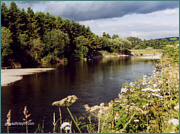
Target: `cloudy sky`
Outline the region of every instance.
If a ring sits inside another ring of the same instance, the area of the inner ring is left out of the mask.
[[[29,5],[34,11],[34,12],[38,11],[47,12],[55,16],[60,15],[63,19],[68,18],[68,19],[77,21],[81,24],[83,24],[90,27],[91,31],[100,36],[102,36],[103,31],[110,34],[110,35],[117,34],[122,38],[131,37],[129,36],[138,37],[144,39],[152,39],[168,37],[179,37],[179,1],[16,1],[18,7],[26,9]],[[6,4],[8,7],[10,2],[6,1]]]

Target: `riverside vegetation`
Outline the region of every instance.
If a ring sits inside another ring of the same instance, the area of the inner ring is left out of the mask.
[[[59,101],[56,101],[51,104],[54,106],[58,106],[59,110],[59,119],[55,121],[55,114],[53,114],[53,124],[54,128],[51,132],[55,133],[60,132],[70,133],[74,132],[103,133],[179,133],[179,46],[178,46],[164,48],[160,63],[162,67],[161,71],[154,71],[152,76],[148,77],[144,75],[142,78],[138,78],[135,82],[128,83],[124,83],[117,98],[111,101],[106,103],[102,103],[91,107],[87,104],[83,105],[87,112],[79,118],[74,117],[70,111],[70,106],[78,100],[77,96],[73,95],[67,97]],[[61,110],[60,107],[66,107],[71,117],[71,119],[62,120]],[[31,120],[26,119],[31,115],[27,112],[27,108],[25,105],[24,112],[26,124],[26,132],[28,132],[28,124]],[[11,131],[10,130],[11,122],[11,112],[14,111],[9,110],[7,117],[7,132]],[[39,124],[37,130],[34,132],[44,132],[43,124]],[[72,128],[72,120],[77,128]],[[57,125],[59,121],[60,125]]]
[[[63,20],[60,16],[55,17],[48,13],[40,12],[33,13],[35,12],[29,6],[26,11],[23,9],[18,8],[15,2],[11,2],[11,3],[8,9],[4,2],[1,3],[1,62],[3,67],[21,68],[22,67],[36,67],[43,64],[49,63],[53,64],[54,63],[67,61],[74,60],[79,60],[85,58],[90,59],[94,56],[105,54],[113,54],[111,55],[124,54],[129,55],[130,53],[129,49],[144,49],[148,47],[151,47],[155,49],[161,49],[168,44],[172,45],[178,38],[172,38],[169,40],[165,39],[157,40],[152,39],[148,41],[144,40],[144,41],[136,37],[129,37],[125,39],[120,38],[119,36],[115,34],[111,37],[108,33],[103,32],[101,37],[93,33],[90,28],[80,24],[72,20],[67,19]]]

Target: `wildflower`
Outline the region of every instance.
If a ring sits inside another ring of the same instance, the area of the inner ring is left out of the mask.
[[[169,133],[177,133],[173,131],[171,132]]]
[[[25,106],[24,109],[23,114],[24,112],[25,118],[22,119],[26,122],[26,133],[28,133],[28,123],[32,121],[31,119],[29,120],[28,121],[28,116],[29,118],[31,114],[28,114],[27,106]]]
[[[64,106],[68,107],[72,105],[74,103],[75,103],[78,98],[74,95],[71,95],[59,101],[56,101],[52,103],[53,106],[57,106],[66,107]]]
[[[143,80],[142,85],[146,85],[147,83],[146,78],[143,78]]]
[[[119,92],[118,96],[119,100],[121,98],[121,94]]]
[[[69,122],[65,122],[61,125],[60,129],[62,129],[70,126],[70,123]]]
[[[180,46],[179,45],[178,43],[174,49],[176,49]]]
[[[122,88],[121,91],[121,93],[125,93],[129,90],[126,88]]]
[[[162,98],[163,97],[158,94],[152,93],[152,95],[158,97]]]
[[[160,90],[161,89],[156,89],[146,88],[141,90],[144,92],[148,91],[155,92],[159,92]]]
[[[25,106],[24,109],[23,114],[24,112],[25,118],[22,120],[26,121],[26,124],[32,121],[33,120],[27,120],[28,116],[29,118],[31,114],[28,114],[27,106]]]
[[[91,108],[90,112],[95,112],[95,111],[100,109],[101,108],[97,105],[96,105],[92,107]]]
[[[134,82],[130,82],[130,87],[133,91],[135,89],[132,89],[135,84],[132,83]]]
[[[11,126],[11,109],[10,109],[7,115],[7,126]]]
[[[86,110],[86,111],[90,111],[91,108],[90,108],[88,104],[85,104],[84,106]]]
[[[138,118],[137,120],[134,120],[134,122],[139,122]]]
[[[115,99],[115,102],[120,102],[120,100],[119,99]]]
[[[125,108],[129,107],[129,111],[133,111],[137,114],[135,115],[141,115],[145,114],[146,116],[147,112],[148,111],[143,111],[142,109],[135,106],[129,106],[131,107],[128,106]]]
[[[68,131],[69,130],[70,132],[70,127],[66,127],[65,130]]]
[[[178,105],[173,108],[175,109],[179,109],[179,103]]]
[[[153,86],[155,89],[158,85],[157,84],[153,84]]]
[[[100,107],[103,107],[104,105],[104,103],[102,103],[101,102]]]
[[[130,105],[136,105],[134,103],[130,103]]]
[[[179,120],[177,119],[171,119],[173,120],[169,120],[168,123],[172,123],[174,125],[179,125]]]
[[[151,92],[159,92],[161,90],[159,89],[155,89]]]

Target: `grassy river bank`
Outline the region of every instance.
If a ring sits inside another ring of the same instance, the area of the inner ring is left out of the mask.
[[[155,70],[150,78],[144,75],[142,78],[137,78],[136,82],[125,83],[120,92],[117,98],[106,104],[102,103],[98,106],[89,107],[89,105],[85,105],[86,111],[90,113],[90,115],[81,119],[87,118],[88,122],[83,123],[82,127],[86,128],[87,132],[94,133],[156,133],[179,133],[179,57],[179,50],[172,48],[166,50],[168,51],[164,51],[160,60],[160,65],[161,71],[159,72]],[[92,123],[92,117],[96,117],[97,121],[96,123]]]

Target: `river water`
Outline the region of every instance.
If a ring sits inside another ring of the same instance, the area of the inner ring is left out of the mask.
[[[28,126],[29,132],[33,132],[38,128],[38,123],[42,124],[44,122],[45,132],[52,132],[53,128],[52,119],[53,121],[53,113],[56,112],[56,119],[60,118],[57,106],[52,106],[52,102],[62,99],[70,95],[75,95],[79,98],[76,103],[69,107],[74,116],[79,117],[85,113],[84,104],[89,104],[90,106],[97,105],[103,102],[107,102],[115,98],[117,98],[123,83],[128,82],[128,83],[136,81],[135,75],[140,78],[144,75],[151,76],[154,69],[155,69],[154,64],[149,64],[150,60],[140,59],[136,57],[116,57],[112,58],[107,58],[95,59],[88,61],[83,61],[73,62],[62,65],[53,65],[57,70],[25,76],[24,76],[22,80],[15,83],[9,86],[1,87],[1,131],[6,134],[7,130],[5,124],[7,118],[6,117],[10,108],[12,110],[11,121],[15,124],[10,127],[10,132],[17,133],[26,133],[26,127],[22,124],[24,116],[23,114],[24,106],[27,105],[28,112],[32,115],[28,118],[32,120],[32,124]],[[63,120],[70,117],[65,108],[62,108],[62,116]]]

